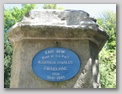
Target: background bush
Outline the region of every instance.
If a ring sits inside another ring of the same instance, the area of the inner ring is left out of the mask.
[[[100,63],[99,68],[101,77],[100,81],[103,88],[116,88],[116,13],[115,13],[111,11],[106,11],[102,13],[101,18],[97,19],[97,23],[106,31],[109,36],[109,38],[107,42],[99,54],[99,59]]]
[[[7,33],[10,27],[12,26],[17,22],[21,21],[22,17],[28,12],[32,9],[34,9],[36,5],[34,4],[23,4],[21,9],[20,9],[16,7],[15,7],[12,9],[5,9],[4,12],[4,88],[9,88],[10,86],[10,81],[11,73],[10,75],[11,71],[12,57],[12,47],[8,39],[8,37]]]

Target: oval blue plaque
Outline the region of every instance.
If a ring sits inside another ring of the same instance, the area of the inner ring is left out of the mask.
[[[67,80],[75,76],[78,72],[80,68],[80,61],[77,55],[72,51],[68,49],[64,48],[49,48],[45,49],[37,53],[34,57],[32,63],[32,67],[33,71],[38,77],[44,79],[42,80],[54,81],[58,82],[62,81]]]

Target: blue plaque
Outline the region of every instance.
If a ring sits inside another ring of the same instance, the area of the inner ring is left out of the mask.
[[[70,79],[75,76],[78,72],[80,68],[80,61],[77,55],[72,51],[68,49],[64,48],[49,48],[42,50],[35,55],[32,61],[32,68],[34,73],[40,78],[44,80],[51,81],[59,82],[64,81]]]

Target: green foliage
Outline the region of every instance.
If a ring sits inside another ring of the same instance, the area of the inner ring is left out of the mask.
[[[56,4],[44,4],[43,9],[56,9],[56,7],[57,9]]]
[[[7,33],[11,26],[12,26],[17,22],[21,21],[22,17],[28,12],[32,9],[34,9],[36,5],[34,4],[24,4],[20,10],[19,8],[15,7],[12,9],[5,9],[4,12],[4,86],[5,88],[9,88],[10,84],[11,69],[12,57],[12,47],[8,39]]]
[[[64,10],[64,8],[62,7],[57,7],[58,10]]]
[[[101,78],[100,82],[101,81],[102,88],[116,88],[116,13],[109,11],[111,12],[105,11],[106,12],[102,13],[102,17],[96,20],[98,21],[97,23],[106,31],[109,36],[108,42],[105,45],[102,50],[99,54],[100,65],[99,66]]]
[[[53,9],[64,10],[64,8],[62,7],[57,7],[57,5],[55,4],[44,4],[43,9]]]
[[[24,4],[22,8],[20,9],[17,7],[12,8],[14,9],[8,9],[6,10],[5,8],[4,13],[4,32],[5,32],[12,26],[17,22],[21,21],[22,17],[28,12],[35,7],[35,4]]]
[[[108,49],[114,49],[115,51],[116,47],[116,13],[114,13],[110,11],[111,12],[105,11],[102,16],[101,19],[98,19],[98,24],[99,24],[103,27],[104,31],[105,29],[106,31],[109,36],[108,44],[107,45]]]
[[[4,44],[4,87],[7,88],[9,87],[10,79],[11,66],[12,58],[11,59],[12,55],[12,48],[9,42],[8,41],[7,33],[5,31],[4,34],[4,41],[5,39]]]

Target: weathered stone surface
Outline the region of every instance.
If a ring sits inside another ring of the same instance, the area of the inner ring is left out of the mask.
[[[12,43],[14,49],[13,54],[12,70],[11,75],[11,88],[84,88],[84,87],[88,88],[92,87],[97,88],[97,84],[99,84],[98,77],[98,64],[97,62],[98,58],[98,54],[101,49],[106,41],[108,37],[105,31],[101,30],[97,24],[95,19],[89,17],[89,14],[83,11],[79,10],[67,10],[63,11],[55,10],[33,10],[26,14],[26,15],[20,23],[18,23],[12,27],[9,31],[9,36],[8,34],[11,43]],[[64,47],[70,49],[79,55],[81,66],[80,70],[76,76],[69,80],[62,82],[53,82],[45,81],[37,77],[32,71],[32,60],[35,54],[41,50],[42,50],[49,47]]]
[[[62,39],[66,40],[71,39],[75,40],[79,39],[84,40],[82,39],[87,39],[92,41],[96,43],[97,44],[99,49],[101,49],[105,42],[108,37],[105,31],[101,29],[100,28],[95,22],[96,22],[96,20],[92,18],[89,17],[89,14],[81,10],[68,10],[64,11],[54,10],[33,10],[29,12],[26,18],[26,15],[20,23],[18,23],[11,28],[9,32],[9,40],[10,38],[11,42],[18,41],[24,39],[53,39],[51,40],[60,39],[58,40]],[[63,25],[62,23],[63,21]]]

